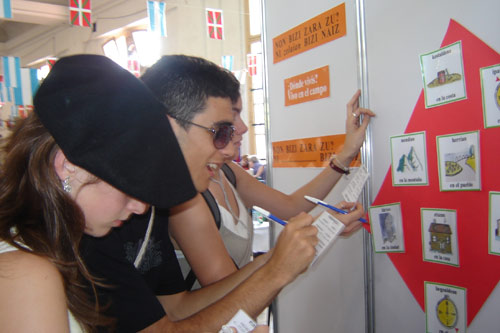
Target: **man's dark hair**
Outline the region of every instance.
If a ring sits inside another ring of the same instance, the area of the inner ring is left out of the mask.
[[[167,113],[180,121],[179,124],[186,129],[189,125],[181,120],[191,121],[196,114],[204,110],[208,97],[215,97],[229,98],[234,104],[240,96],[240,85],[238,81],[231,72],[207,60],[197,57],[182,55],[169,55],[163,57],[144,73],[141,78],[146,85],[151,89],[156,96],[167,108]]]

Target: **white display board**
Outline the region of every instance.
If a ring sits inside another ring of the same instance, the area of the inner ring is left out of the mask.
[[[439,49],[448,27],[450,19],[455,20],[495,50],[500,53],[500,21],[498,17],[500,2],[495,0],[469,1],[465,0],[453,1],[408,1],[381,0],[365,2],[365,17],[370,104],[370,108],[377,112],[377,118],[373,121],[371,134],[373,163],[372,174],[372,199],[380,189],[391,162],[390,137],[403,134],[422,89],[422,77],[419,56],[428,52]],[[392,333],[401,332],[426,332],[426,316],[386,254],[377,252],[374,256],[375,326],[374,332]],[[467,333],[499,332],[498,323],[498,310],[500,306],[500,289],[498,285],[467,329]]]
[[[266,0],[264,5],[268,76],[269,132],[271,142],[344,133],[345,103],[358,86],[367,86],[365,103],[378,114],[371,124],[369,160],[371,199],[376,196],[391,165],[391,138],[404,132],[422,89],[422,74],[420,64],[420,55],[439,49],[451,19],[455,20],[496,51],[500,53],[499,22],[500,2],[496,0],[469,1],[465,0],[422,1],[414,2],[390,0],[368,1],[346,1],[347,35],[273,65],[271,39],[342,2],[319,0],[313,2],[274,0]],[[363,236],[359,233],[350,238],[337,241],[319,266],[301,276],[292,284],[286,287],[277,298],[277,333],[302,332],[387,332],[426,332],[426,315],[385,253],[373,254],[374,325],[365,319],[365,292],[363,258]],[[323,99],[285,107],[283,83],[285,79],[326,65],[330,66],[331,97]],[[500,304],[500,286],[496,286],[468,328],[467,333],[499,332],[497,315]],[[321,170],[313,168],[272,168],[272,186],[284,192],[292,192]],[[360,7],[365,19],[360,24],[366,28],[366,59],[358,57],[356,4]],[[334,191],[326,200],[331,202],[340,201],[339,191]],[[359,62],[366,60],[366,72],[358,73]],[[368,81],[357,82],[360,74]]]
[[[346,104],[358,87],[357,54],[356,9],[354,1],[345,1],[347,35],[274,64],[271,39],[343,3],[339,1],[316,0],[312,2],[296,1],[264,1],[268,76],[268,90],[270,138],[272,142],[341,134],[345,133]],[[327,332],[359,333],[365,330],[364,303],[363,230],[346,239],[342,238],[338,239],[319,262],[282,291],[277,299],[277,331],[286,333]],[[329,66],[330,93],[329,97],[289,106],[285,106],[284,80],[324,66]],[[291,193],[320,172],[321,168],[272,168],[272,186],[286,193]],[[332,203],[341,201],[340,189],[344,188],[346,183],[340,182],[336,189],[325,200]]]

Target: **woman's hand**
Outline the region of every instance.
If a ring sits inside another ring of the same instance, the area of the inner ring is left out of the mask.
[[[343,223],[345,227],[341,235],[343,236],[347,236],[353,233],[362,227],[362,222],[358,220],[365,215],[363,206],[358,202],[355,203],[351,202],[342,201],[334,206],[348,212],[348,214],[341,214],[336,212],[332,210],[327,211]]]
[[[359,98],[362,92],[358,89],[346,106],[347,111],[346,120],[346,138],[341,152],[337,154],[337,158],[341,164],[347,166],[357,155],[365,139],[366,129],[370,121],[371,117],[376,116],[371,110],[359,107]],[[363,115],[363,119],[360,124],[360,115]]]

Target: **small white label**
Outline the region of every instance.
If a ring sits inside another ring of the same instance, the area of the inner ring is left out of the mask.
[[[236,328],[237,333],[246,333],[250,332],[256,328],[257,324],[247,313],[240,309],[235,315],[227,324],[223,326],[219,333],[233,332],[230,327]]]
[[[318,235],[319,241],[316,247],[316,255],[311,264],[312,266],[316,261],[322,254],[334,241],[340,233],[344,230],[345,226],[343,223],[333,216],[326,211],[322,211],[324,212],[314,221],[313,225],[317,227],[318,231]]]
[[[361,165],[358,170],[352,178],[347,186],[342,193],[345,201],[350,202],[357,202],[360,195],[363,189],[365,184],[369,177],[369,175],[364,165]]]

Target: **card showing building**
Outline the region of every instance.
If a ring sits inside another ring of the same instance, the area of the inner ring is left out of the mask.
[[[388,252],[405,252],[404,241],[404,237],[402,221],[402,217],[400,203],[386,204],[388,205],[373,206],[369,208],[369,212],[374,250],[374,251],[383,253]]]
[[[466,99],[465,79],[464,75],[462,51],[461,42],[459,41],[450,45],[429,53],[420,56],[421,69],[423,77],[425,104],[426,108],[430,108],[464,99]]]
[[[462,191],[479,190],[481,189],[479,133],[478,131],[451,134],[436,137],[437,145],[440,187],[440,191]]]
[[[421,208],[422,242],[424,261],[428,261],[456,266],[459,266],[459,262],[457,228],[457,215],[455,210],[439,209]]]
[[[420,132],[418,133],[414,133],[391,137],[392,175],[392,180],[393,186],[428,185],[427,161],[425,132]]]

